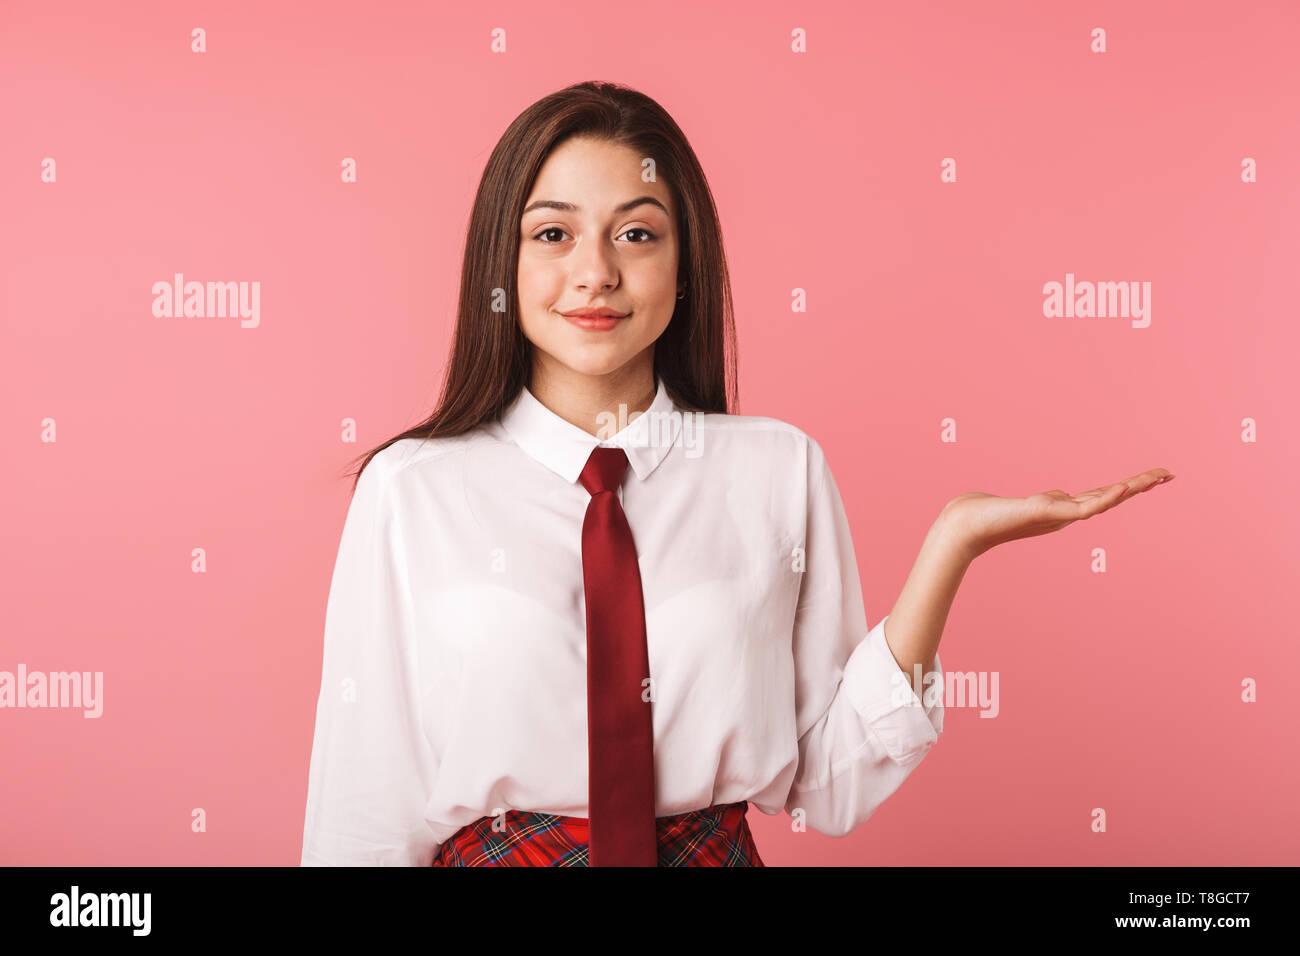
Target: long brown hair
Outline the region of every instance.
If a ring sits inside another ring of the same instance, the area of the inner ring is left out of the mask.
[[[687,289],[654,349],[654,371],[678,406],[695,412],[737,412],[733,306],[718,214],[703,170],[680,127],[651,97],[617,83],[588,81],[551,93],[525,109],[509,126],[489,157],[476,195],[467,233],[453,343],[438,405],[430,417],[363,454],[356,480],[375,454],[401,439],[460,435],[498,417],[529,381],[532,347],[519,325],[516,288],[520,216],[536,177],[553,148],[575,135],[589,135],[622,144],[653,160],[656,178],[663,177],[674,198],[679,239],[679,278]],[[504,302],[505,316],[492,307]]]

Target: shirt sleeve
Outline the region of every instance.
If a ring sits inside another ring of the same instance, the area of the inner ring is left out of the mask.
[[[809,827],[830,836],[843,836],[868,819],[918,765],[942,732],[943,712],[942,665],[936,653],[932,677],[923,682],[924,706],[884,638],[885,617],[868,631],[860,580],[849,526],[839,491],[819,445],[809,438],[809,486],[804,567],[793,632],[799,765],[784,809],[793,816],[801,810]]]
[[[438,847],[424,818],[426,803],[433,788],[436,760],[421,725],[419,676],[411,592],[391,463],[385,449],[374,456],[360,475],[345,520],[326,608],[322,675],[310,763],[301,865],[306,866],[429,866]]]

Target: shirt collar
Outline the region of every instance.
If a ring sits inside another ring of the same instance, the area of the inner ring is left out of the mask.
[[[602,439],[561,418],[544,405],[524,386],[514,401],[502,413],[501,424],[524,452],[569,482],[577,481],[593,450],[597,445],[622,447],[638,480],[643,480],[661,463],[676,440],[681,427],[681,414],[668,394],[662,379],[658,379],[656,395],[648,410],[620,428],[620,422],[613,422],[604,432],[621,429]]]

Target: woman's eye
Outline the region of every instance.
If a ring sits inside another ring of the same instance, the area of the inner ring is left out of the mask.
[[[534,240],[549,244],[553,244],[562,241],[561,237],[567,234],[559,227],[549,227],[533,236]],[[658,237],[646,228],[634,227],[625,231],[622,235],[627,235],[631,233],[643,233],[645,238],[634,240],[632,244],[643,244]],[[543,238],[552,234],[559,234],[559,237],[549,239]]]

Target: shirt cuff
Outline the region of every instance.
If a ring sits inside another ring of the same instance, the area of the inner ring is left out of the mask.
[[[903,766],[916,765],[943,732],[943,675],[941,662],[936,652],[932,669],[937,675],[932,684],[921,684],[926,697],[934,696],[930,706],[923,705],[911,685],[911,676],[905,673],[895,659],[885,638],[885,616],[854,650],[845,665],[843,677],[844,689],[854,707],[883,744],[891,759]]]

